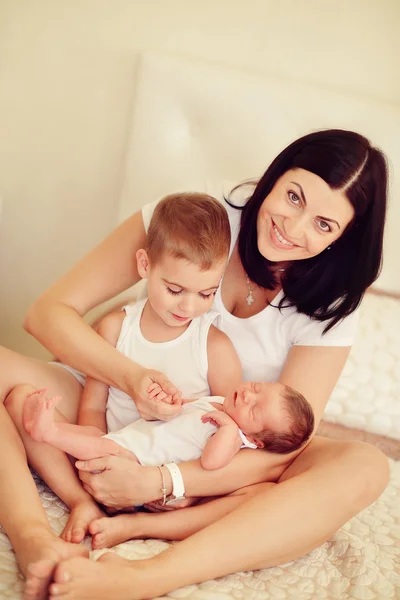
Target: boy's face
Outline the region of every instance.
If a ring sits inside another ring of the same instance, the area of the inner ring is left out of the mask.
[[[180,258],[175,258],[166,252],[156,264],[151,264],[144,249],[137,252],[138,270],[141,277],[147,278],[149,303],[154,311],[167,326],[187,326],[191,320],[207,312],[211,307],[216,292],[220,283],[226,264],[225,260],[215,264],[210,270],[202,271],[199,266]]]
[[[244,382],[231,394],[225,398],[223,406],[225,411],[236,423],[243,432],[249,437],[267,430],[279,432],[286,431],[288,426],[288,417],[284,405],[283,394],[284,388],[283,384],[272,382]],[[257,440],[251,440],[257,443]]]

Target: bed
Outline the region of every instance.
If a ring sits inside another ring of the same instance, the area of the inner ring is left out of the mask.
[[[289,141],[311,129],[323,127],[351,127],[365,133],[383,146],[395,165],[397,160],[394,131],[399,121],[397,107],[387,107],[352,96],[286,81],[271,80],[185,59],[146,55],[141,60],[137,75],[119,213],[120,220],[145,203],[171,191],[210,188],[209,181],[234,181],[257,176],[268,161]],[[304,557],[278,567],[254,572],[240,573],[176,590],[166,597],[193,600],[266,600],[270,599],[301,600],[327,599],[370,600],[400,597],[400,379],[399,359],[400,355],[400,300],[394,297],[400,290],[393,220],[398,209],[395,204],[389,224],[386,248],[388,258],[377,288],[390,294],[367,293],[361,308],[358,336],[345,369],[327,407],[319,433],[332,437],[363,439],[379,446],[390,457],[391,477],[389,486],[379,500],[345,525],[323,545]],[[0,528],[0,598],[21,598],[22,583],[8,539]],[[35,476],[40,495],[52,526],[56,532],[60,533],[67,519],[67,510],[61,501]],[[115,547],[113,551],[127,558],[135,559],[148,557],[165,549],[168,544],[162,540],[130,541]],[[297,102],[292,102],[294,88]]]

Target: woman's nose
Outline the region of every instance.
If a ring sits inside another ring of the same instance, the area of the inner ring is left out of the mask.
[[[288,237],[289,241],[297,241],[303,238],[306,226],[306,219],[305,215],[301,215],[301,216],[286,218],[283,224],[284,228],[283,234]]]

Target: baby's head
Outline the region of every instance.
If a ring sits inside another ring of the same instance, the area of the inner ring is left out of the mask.
[[[304,396],[290,387],[280,383],[258,382],[245,382],[238,387],[236,391],[224,400],[224,410],[236,423],[250,441],[270,452],[281,454],[286,454],[301,448],[310,437],[314,429],[314,417],[312,409]]]
[[[137,252],[137,263],[139,275],[148,280],[148,294],[149,302],[155,314],[168,326],[187,326],[192,319],[208,311],[211,306],[225,268],[229,252],[230,242],[230,227],[226,210],[218,201],[208,195],[196,193],[180,193],[167,196],[156,205],[148,231],[146,248]]]

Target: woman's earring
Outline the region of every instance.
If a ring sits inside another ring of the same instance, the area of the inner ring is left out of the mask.
[[[331,248],[331,246],[329,246],[325,249],[330,250]]]

